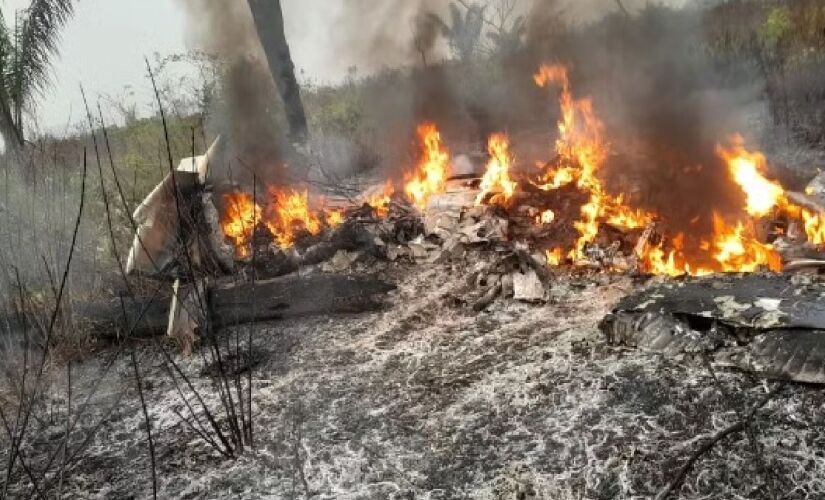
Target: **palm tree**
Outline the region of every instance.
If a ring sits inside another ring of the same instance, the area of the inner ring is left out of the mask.
[[[0,8],[0,133],[6,145],[6,150],[19,158],[24,149],[23,113],[37,95],[43,93],[51,82],[51,60],[58,52],[59,33],[74,13],[74,0],[32,0],[28,8],[17,13],[11,27],[7,22]]]
[[[483,29],[485,8],[474,4],[467,5],[464,15],[456,3],[449,3],[450,23],[448,24],[435,14],[430,14],[430,19],[441,28],[442,33],[447,39],[454,54],[464,61],[469,60],[476,52]]]
[[[290,137],[294,143],[303,144],[307,138],[307,121],[300,93],[300,88],[295,75],[294,66],[285,34],[283,14],[280,0],[248,0],[249,5],[260,41],[265,52],[274,81],[284,103]]]
[[[514,20],[509,29],[504,27],[499,32],[493,32],[486,34],[493,44],[493,48],[494,52],[502,56],[507,57],[511,56],[519,52],[524,47],[524,38],[527,32],[527,23],[524,16],[520,16]]]

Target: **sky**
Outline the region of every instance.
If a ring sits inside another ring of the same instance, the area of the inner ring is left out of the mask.
[[[67,125],[82,122],[83,106],[79,88],[82,83],[90,100],[134,101],[140,110],[151,109],[152,92],[146,74],[144,57],[185,53],[191,46],[184,12],[177,0],[77,0],[76,13],[63,32],[60,56],[54,61],[53,84],[39,104],[35,114],[41,131],[59,134],[67,129]],[[321,82],[334,82],[345,78],[350,67],[357,66],[360,74],[388,65],[398,65],[398,47],[410,46],[413,6],[418,0],[282,0],[286,31],[300,79]],[[561,0],[584,13],[616,8],[612,0]],[[0,0],[7,22],[14,19],[13,11],[27,6],[31,0]],[[688,3],[696,0],[665,0],[671,3]],[[625,0],[630,4],[647,0]]]
[[[79,87],[83,85],[90,100],[94,102],[99,97],[116,100],[133,99],[144,110],[151,102],[151,87],[146,76],[144,56],[154,59],[154,53],[164,55],[185,53],[189,48],[184,11],[175,0],[78,0],[75,15],[63,31],[60,55],[54,62],[53,84],[39,104],[36,113],[42,131],[60,134],[67,129],[67,124],[81,122],[84,112]],[[343,5],[339,0],[283,0],[287,34],[290,38],[294,58],[303,75],[324,81],[333,81],[345,75],[347,63],[318,48],[327,38]],[[9,22],[14,19],[13,11],[28,6],[30,0],[0,0],[5,18]]]

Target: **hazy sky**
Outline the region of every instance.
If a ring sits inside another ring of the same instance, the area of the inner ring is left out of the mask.
[[[186,52],[188,43],[184,13],[177,0],[78,0],[76,14],[63,33],[60,58],[55,61],[54,84],[40,104],[37,114],[43,130],[60,133],[69,122],[76,123],[83,117],[79,86],[83,84],[90,99],[94,101],[101,95],[123,100],[127,85],[134,90],[133,100],[144,110],[152,103],[143,58],[158,53],[162,55]],[[287,34],[300,77],[324,81],[332,81],[342,78],[350,66],[358,66],[363,74],[365,69],[403,63],[395,53],[409,41],[412,31],[412,6],[423,0],[282,0]],[[580,12],[591,13],[616,8],[612,0],[561,0]],[[7,23],[14,19],[13,11],[28,6],[30,0],[0,0]],[[697,0],[663,0],[672,3],[682,4]],[[428,0],[428,5],[442,6],[438,0]],[[628,4],[641,3],[648,0],[627,0]],[[383,37],[376,37],[376,30],[380,30]],[[370,52],[369,61],[362,55]],[[450,2],[443,0],[443,8]],[[526,4],[532,0],[520,0]]]
[[[55,63],[54,84],[37,109],[42,128],[48,131],[59,132],[65,129],[66,123],[79,121],[82,116],[82,103],[78,85],[83,84],[90,99],[95,101],[99,94],[117,99],[124,97],[126,85],[136,90],[133,98],[141,107],[151,103],[150,86],[146,78],[144,55],[152,59],[155,52],[164,55],[185,52],[187,48],[186,25],[183,11],[175,0],[78,0],[76,14],[63,32],[60,58]],[[340,0],[283,0],[287,29],[296,62],[306,75],[326,80],[337,78],[345,74],[347,64],[320,47],[330,47],[324,42],[342,7]],[[26,7],[30,0],[1,0],[7,22],[12,22],[14,10]]]

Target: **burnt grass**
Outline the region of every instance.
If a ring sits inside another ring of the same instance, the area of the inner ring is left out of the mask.
[[[596,324],[618,299],[636,286],[627,277],[557,278],[550,304],[533,306],[500,299],[487,312],[475,313],[460,301],[463,268],[443,266],[391,270],[399,286],[382,312],[351,316],[295,320],[256,326],[253,355],[255,448],[234,460],[222,458],[174,415],[185,408],[162,366],[161,356],[148,345],[139,348],[145,393],[153,422],[160,498],[383,498],[579,499],[649,498],[656,495],[707,436],[738,421],[774,383],[739,371],[715,370],[716,379],[703,364],[606,346]],[[825,395],[820,387],[789,385],[759,411],[749,431],[723,439],[697,462],[674,498],[825,498]],[[126,355],[117,361],[72,442],[80,442],[96,421],[105,421],[90,445],[66,474],[62,493],[68,498],[151,498],[150,468],[143,419]],[[34,425],[38,441],[23,451],[35,466],[60,440],[63,421],[59,413]],[[218,405],[203,359],[196,354],[178,360],[210,405]],[[90,390],[104,363],[106,352],[76,368],[77,395]],[[19,473],[10,487],[14,497],[28,494],[25,478]],[[53,398],[63,397],[56,386]]]

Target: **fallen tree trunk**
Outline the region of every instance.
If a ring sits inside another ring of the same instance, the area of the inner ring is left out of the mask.
[[[253,283],[235,284],[231,283],[212,285],[206,292],[209,305],[210,321],[215,328],[255,322],[318,315],[354,313],[373,311],[379,309],[382,303],[378,297],[392,290],[394,286],[372,277],[353,277],[336,274],[319,274],[307,276],[292,275]],[[166,334],[170,308],[171,295],[154,297],[131,297],[103,302],[74,305],[75,319],[79,326],[99,338],[114,339],[121,338],[134,326],[130,336],[140,338]]]

